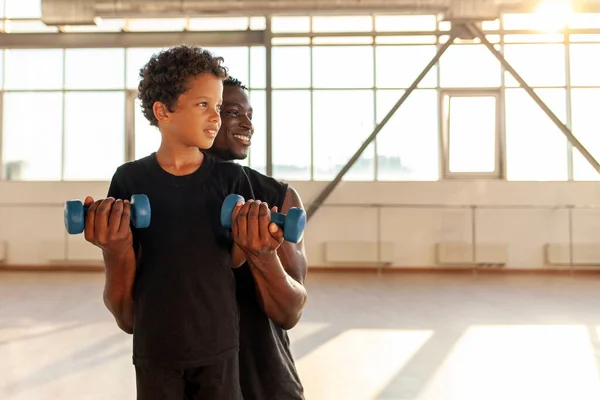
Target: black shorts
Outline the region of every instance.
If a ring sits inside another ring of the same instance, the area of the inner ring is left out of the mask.
[[[137,400],[194,400],[198,399],[215,400],[243,400],[239,379],[239,373],[238,352],[232,355],[222,359],[211,365],[187,369],[166,369],[142,368],[135,366],[136,376]]]

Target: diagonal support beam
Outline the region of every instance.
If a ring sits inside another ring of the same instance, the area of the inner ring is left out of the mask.
[[[326,199],[333,191],[341,181],[343,177],[357,161],[365,150],[398,109],[406,100],[429,72],[438,62],[441,57],[445,52],[453,43],[459,32],[453,29],[450,33],[450,38],[438,51],[429,63],[382,120],[370,135],[336,176],[321,192],[311,204],[307,211],[307,216],[309,220],[321,206]]]
[[[569,128],[564,124],[560,120],[541,99],[535,92],[515,70],[505,58],[487,39],[482,31],[473,24],[469,23],[465,25],[472,35],[479,38],[484,45],[488,48],[503,66],[519,83],[561,131],[565,135],[567,139],[583,156],[594,169],[600,174],[600,165],[597,161],[586,148],[573,134]]]

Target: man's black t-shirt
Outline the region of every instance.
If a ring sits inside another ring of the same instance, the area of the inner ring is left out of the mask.
[[[290,342],[287,332],[267,317],[257,299],[256,285],[248,264],[234,270],[240,314],[240,350],[239,354],[240,370],[240,381],[243,395],[245,400],[295,400],[304,399],[303,388],[290,349]],[[251,198],[267,202],[270,208],[277,206],[280,212],[284,200],[288,185],[277,181],[254,170],[245,167],[251,186]]]
[[[235,283],[231,266],[231,254],[232,242],[228,231],[220,225],[220,208],[225,197],[232,192],[245,196],[248,185],[247,177],[240,166],[218,160],[206,153],[204,163],[195,172],[184,176],[175,176],[161,168],[154,154],[120,166],[114,175],[108,193],[109,197],[128,199],[134,194],[147,194],[151,207],[151,224],[145,229],[132,228],[136,253],[138,261],[133,292],[134,306],[133,364],[142,367],[189,368],[206,365],[239,350],[239,319],[235,294]]]

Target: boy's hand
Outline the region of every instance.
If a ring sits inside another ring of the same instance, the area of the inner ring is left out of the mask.
[[[120,254],[132,247],[133,238],[130,226],[130,218],[131,206],[129,201],[111,198],[94,201],[93,198],[88,196],[84,202],[84,206],[88,208],[85,223],[84,235],[86,240],[107,252],[111,254]]]
[[[262,254],[275,252],[279,247],[283,241],[283,231],[276,224],[271,222],[271,213],[266,203],[259,201],[249,200],[243,205],[239,202],[234,209],[232,215],[232,234],[234,242],[247,253],[257,256]],[[273,207],[272,211],[277,213],[277,207]]]

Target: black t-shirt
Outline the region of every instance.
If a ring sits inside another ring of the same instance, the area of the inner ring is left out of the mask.
[[[234,271],[240,315],[240,381],[243,395],[245,400],[295,400],[304,399],[303,388],[290,349],[290,342],[287,332],[268,318],[257,300],[255,281],[247,263]],[[284,200],[288,185],[249,168],[244,167],[251,184],[251,198],[267,202],[270,208],[277,206],[280,212]]]
[[[239,350],[239,317],[236,303],[235,283],[231,266],[231,253],[232,243],[228,230],[220,226],[220,208],[225,197],[231,193],[247,195],[248,180],[241,167],[235,164],[221,161],[207,154],[203,163],[194,173],[183,176],[172,175],[160,167],[154,154],[120,166],[113,177],[108,194],[114,198],[129,199],[134,194],[146,194],[149,198],[151,209],[150,227],[143,229],[132,228],[138,264],[133,291],[134,307],[133,364],[144,367],[187,368],[206,365]]]

